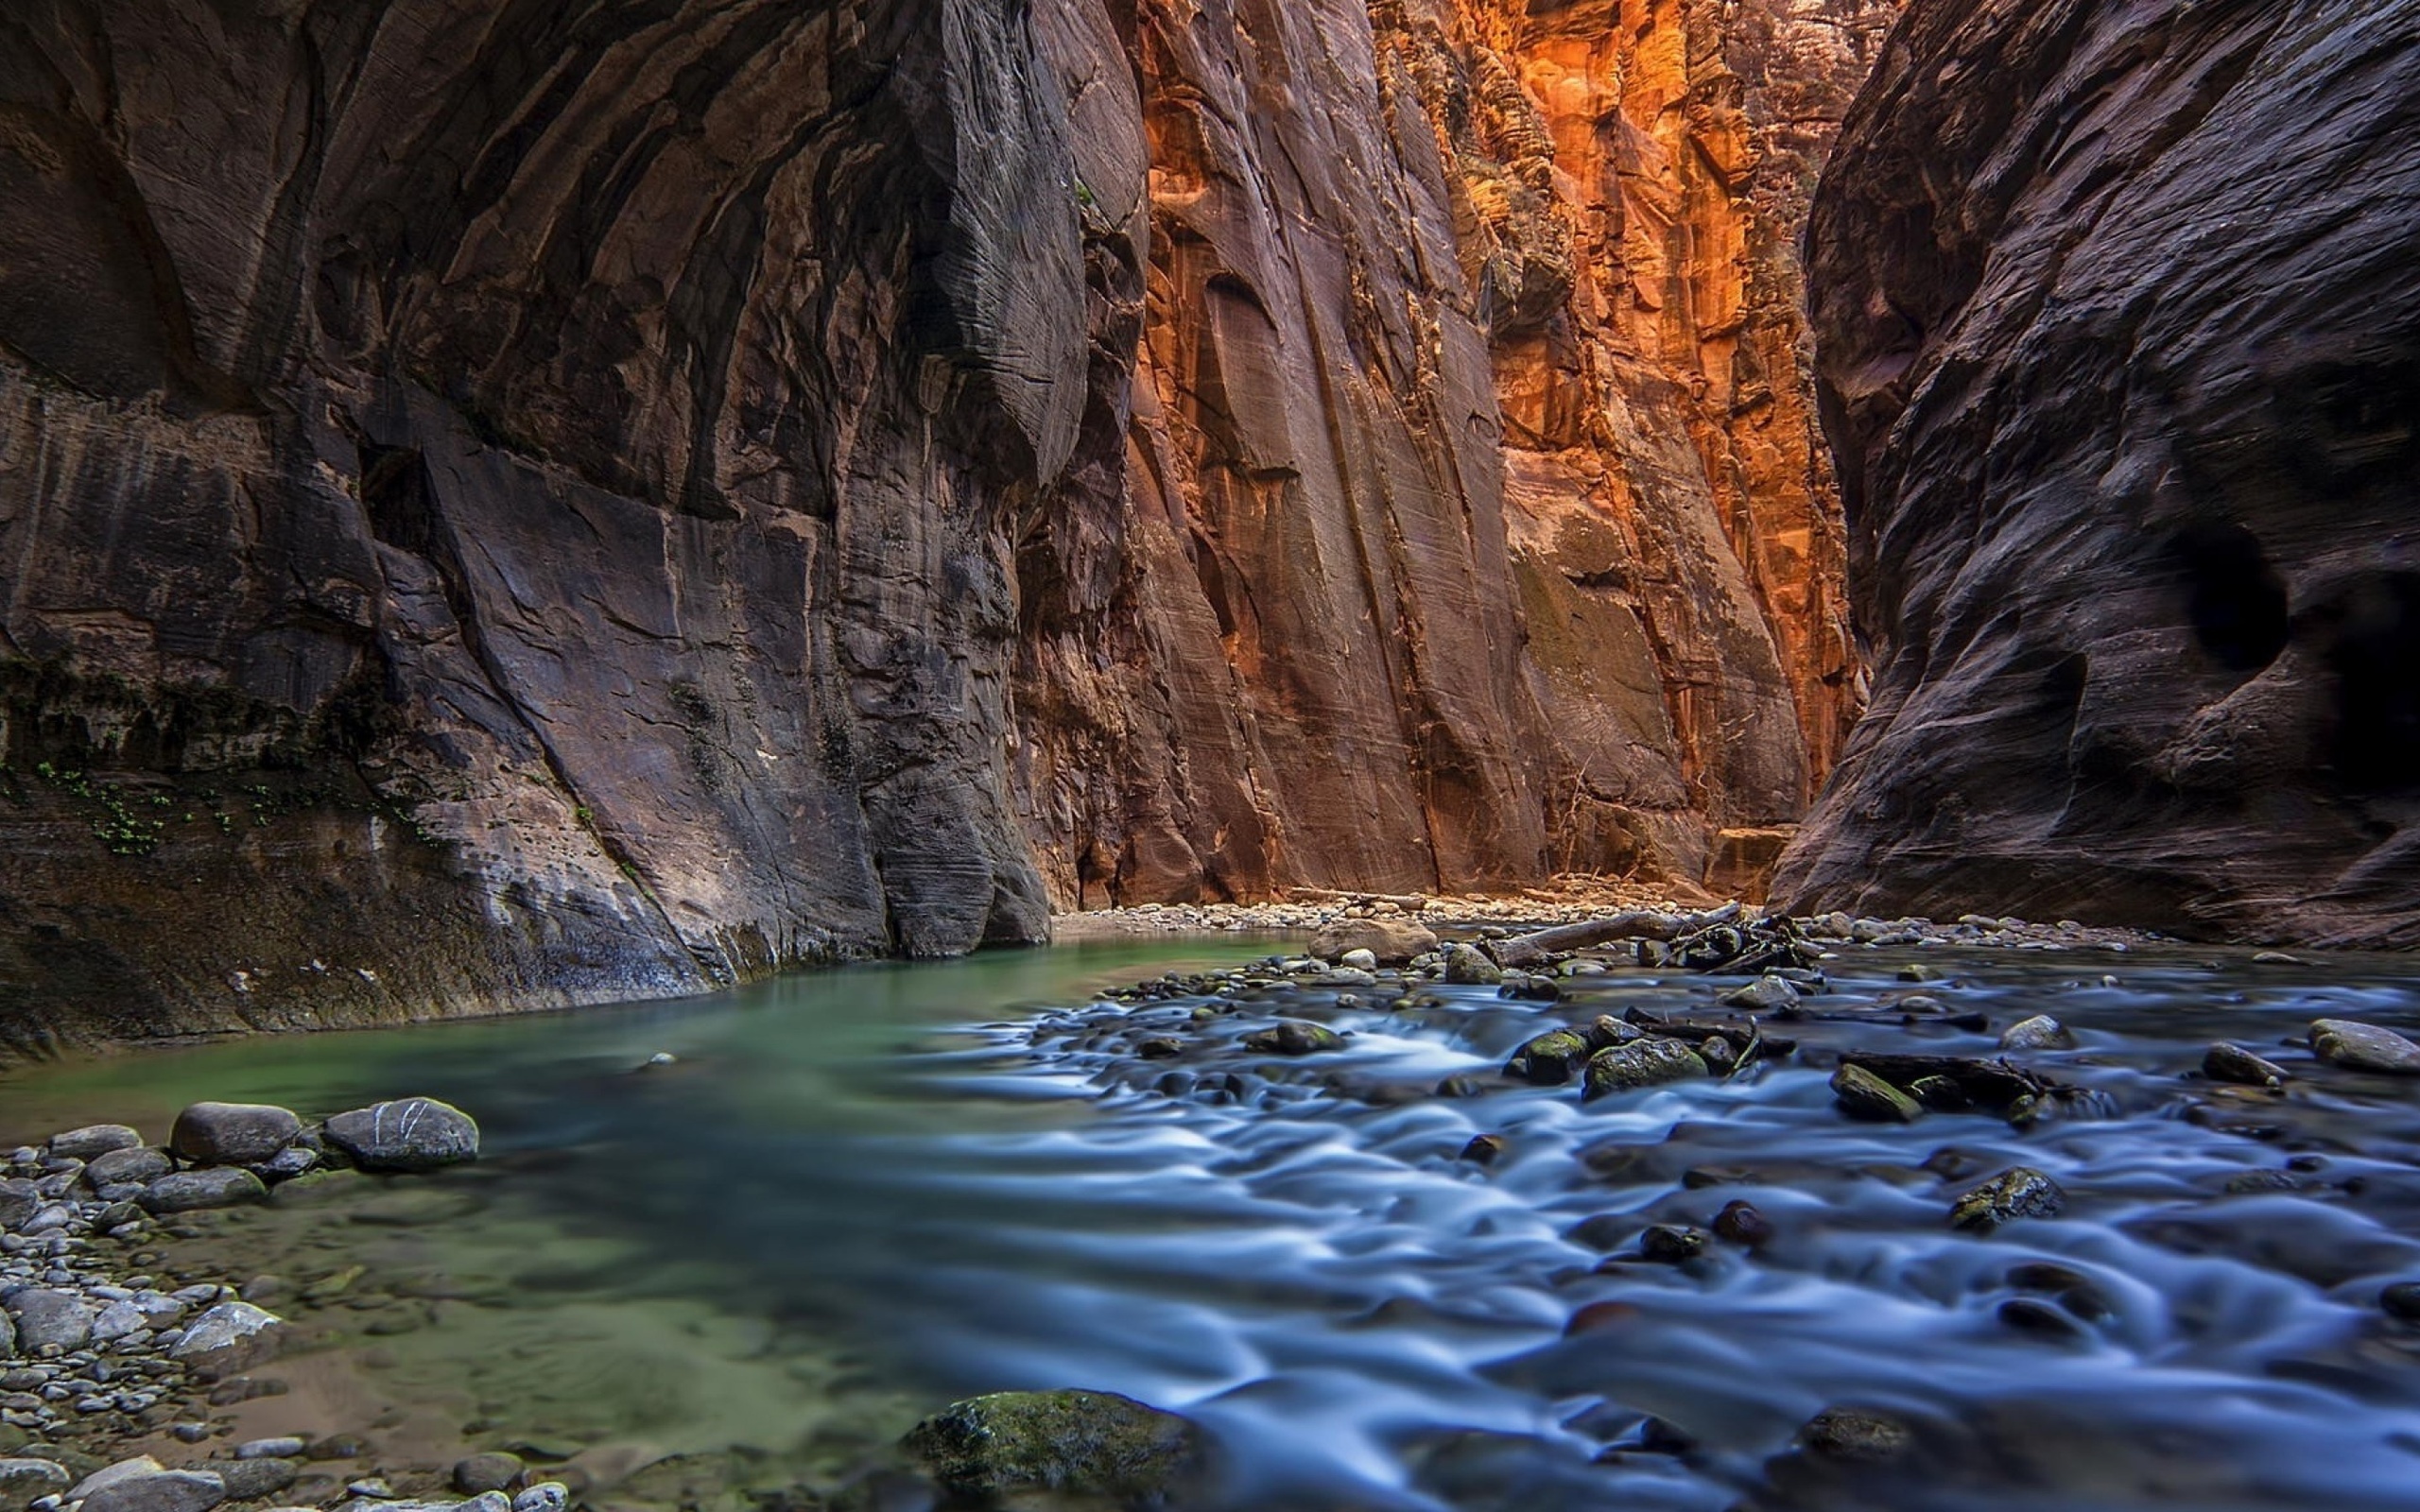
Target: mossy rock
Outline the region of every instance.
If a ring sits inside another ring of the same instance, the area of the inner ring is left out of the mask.
[[[902,1441],[902,1448],[953,1498],[977,1504],[997,1504],[1021,1493],[1042,1491],[1131,1506],[1159,1504],[1202,1456],[1201,1435],[1190,1420],[1118,1395],[1079,1390],[997,1393],[957,1402],[916,1426]]]

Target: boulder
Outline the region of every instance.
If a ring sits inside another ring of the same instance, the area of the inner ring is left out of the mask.
[[[173,1173],[157,1178],[145,1188],[138,1200],[146,1211],[159,1215],[258,1203],[267,1200],[268,1189],[254,1174],[239,1167],[212,1167]]]
[[[274,1355],[279,1343],[284,1320],[250,1303],[232,1301],[211,1307],[187,1327],[169,1352],[173,1358],[196,1369],[222,1374],[250,1367]]]
[[[1503,981],[1503,970],[1477,948],[1461,942],[1445,945],[1443,952],[1443,978],[1448,984],[1477,986],[1496,986]]]
[[[52,1347],[67,1352],[82,1349],[91,1340],[95,1313],[81,1297],[64,1291],[34,1287],[10,1296],[3,1305],[15,1324],[17,1349],[27,1355]]]
[[[1587,1063],[1584,1074],[1583,1102],[1619,1091],[1706,1076],[1710,1071],[1702,1057],[1691,1047],[1674,1040],[1646,1039],[1599,1051]]]
[[[1017,1492],[1045,1491],[1110,1497],[1129,1501],[1164,1496],[1200,1463],[1204,1446],[1198,1429],[1185,1418],[1115,1394],[1064,1390],[1001,1393],[957,1402],[913,1428],[901,1446],[948,1494],[993,1501]]]
[[[141,1471],[121,1476],[96,1489],[87,1490],[82,1499],[82,1512],[208,1512],[229,1497],[226,1485],[217,1474],[200,1471],[163,1469]]]
[[[1438,936],[1426,927],[1408,919],[1374,918],[1336,920],[1322,927],[1310,937],[1309,953],[1322,959],[1338,960],[1353,951],[1369,951],[1378,965],[1403,965],[1414,957],[1439,949]]]
[[[302,1120],[290,1110],[274,1106],[204,1102],[189,1106],[177,1119],[169,1143],[175,1154],[194,1163],[210,1166],[251,1165],[269,1160],[302,1135]]]
[[[173,1170],[173,1161],[162,1151],[138,1145],[107,1152],[91,1160],[84,1171],[85,1178],[96,1191],[106,1186],[127,1183],[147,1183]]]
[[[2351,1021],[2323,1018],[2310,1023],[2311,1047],[2321,1059],[2353,1070],[2394,1075],[2420,1075],[2420,1044],[2385,1027]]]
[[[411,1097],[348,1111],[330,1119],[325,1127],[326,1139],[362,1169],[371,1171],[419,1172],[474,1160],[479,1151],[479,1131],[474,1119],[447,1104],[424,1097]]]
[[[94,1125],[54,1135],[47,1143],[47,1152],[55,1157],[90,1160],[112,1152],[140,1146],[143,1143],[140,1133],[130,1126],[120,1125]]]

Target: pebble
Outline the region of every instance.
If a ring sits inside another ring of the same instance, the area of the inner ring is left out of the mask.
[[[569,1489],[563,1483],[551,1481],[533,1485],[512,1498],[511,1512],[563,1512],[569,1502]]]
[[[233,1451],[233,1457],[239,1460],[261,1458],[295,1458],[302,1454],[306,1441],[301,1436],[287,1435],[251,1440],[236,1446]]]

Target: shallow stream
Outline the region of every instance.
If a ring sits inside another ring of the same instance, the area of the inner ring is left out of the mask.
[[[1505,1081],[1495,1068],[1540,1028],[1629,1007],[1705,1013],[1735,980],[1634,969],[1576,983],[1564,1004],[1508,1003],[1483,988],[1435,988],[1411,1010],[1336,1005],[1337,989],[1279,987],[1205,1025],[1186,996],[1128,1013],[1092,1003],[1111,984],[1255,960],[1270,942],[1127,942],[798,977],[693,1003],[372,1033],[262,1039],[14,1072],[0,1081],[0,1143],[107,1118],[159,1133],[187,1100],[264,1100],[320,1114],[373,1097],[425,1092],[474,1111],[487,1135],[480,1165],[389,1187],[367,1179],[198,1228],[196,1257],[282,1276],[307,1343],[272,1369],[292,1390],[232,1407],[245,1432],[361,1432],[397,1472],[496,1444],[576,1465],[608,1503],[695,1500],[674,1452],[762,1486],[829,1480],[946,1400],[991,1389],[1086,1385],[1189,1412],[1219,1440],[1228,1505],[1259,1508],[1921,1508],[1927,1512],[2420,1507],[2420,1331],[2379,1311],[2381,1286],[2420,1277],[2420,1083],[2325,1069],[2284,1043],[2323,1015],[2420,1029],[2420,991],[2405,960],[2326,956],[2293,965],[2182,950],[1843,952],[1815,1009],[1856,1011],[1921,992],[1952,1015],[1790,1023],[1800,1053],[1753,1074],[1607,1096]],[[1988,1116],[1934,1114],[1908,1126],[1846,1121],[1825,1084],[1840,1049],[1991,1055],[2005,1024],[2047,1010],[2080,1042],[2014,1058],[2105,1094],[2114,1115],[2015,1129]],[[2017,1163],[2048,1173],[2068,1194],[2065,1212],[1975,1236],[1945,1220],[1957,1194]],[[1885,1413],[1914,1428],[1913,1450],[1876,1465],[1788,1452],[1802,1424],[1841,1405]],[[1636,1257],[1648,1224],[1706,1225],[1730,1201],[1751,1201],[1773,1228],[1758,1248],[1720,1240],[1682,1265]],[[2214,1039],[2244,1044],[2298,1073],[2283,1094],[2213,1086],[2195,1073]],[[1243,1053],[1235,1040],[1283,1013],[1349,1033],[1343,1050],[1294,1058]],[[1174,1031],[1188,1046],[1173,1059],[1137,1058],[1140,1040]],[[1461,1157],[1476,1134],[1505,1142],[1492,1166]],[[1941,980],[1897,979],[1920,956]],[[1478,1095],[1435,1094],[1467,1074]]]

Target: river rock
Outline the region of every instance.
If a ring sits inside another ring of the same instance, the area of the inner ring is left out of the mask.
[[[1660,1224],[1649,1227],[1639,1237],[1639,1250],[1642,1257],[1652,1263],[1679,1264],[1699,1258],[1708,1246],[1708,1236],[1702,1230],[1687,1226]]]
[[[2210,1046],[2204,1056],[2202,1068],[2205,1076],[2216,1082],[2274,1089],[2290,1077],[2290,1073],[2244,1048],[2221,1041]]]
[[[2420,1044],[2390,1029],[2354,1021],[2324,1019],[2311,1022],[2310,1033],[2313,1050],[2323,1060],[2353,1070],[2396,1075],[2420,1075]]]
[[[18,1352],[18,1340],[13,1317],[4,1309],[0,1309],[0,1360],[7,1360],[14,1357]]]
[[[140,1133],[130,1126],[120,1125],[94,1125],[54,1135],[46,1143],[47,1152],[54,1157],[90,1160],[112,1152],[140,1146],[143,1143]]]
[[[1776,1012],[1796,1006],[1802,1000],[1803,994],[1798,987],[1785,978],[1769,974],[1723,995],[1720,1001],[1725,1005],[1750,1012]]]
[[[2406,1322],[2420,1323],[2420,1281],[2405,1281],[2387,1285],[2379,1294],[2379,1307],[2390,1315]]]
[[[1912,1431],[1903,1421],[1878,1413],[1839,1408],[1826,1411],[1808,1422],[1798,1436],[1798,1445],[1807,1452],[1829,1459],[1871,1464],[1893,1459],[1908,1450],[1913,1442]]]
[[[1426,927],[1406,918],[1373,918],[1333,921],[1314,933],[1309,943],[1310,954],[1322,959],[1339,960],[1356,951],[1368,951],[1374,958],[1373,970],[1377,965],[1402,966],[1416,956],[1440,949],[1438,936]]]
[[[946,1491],[959,1496],[993,1500],[1022,1491],[1043,1490],[1135,1501],[1163,1497],[1200,1463],[1204,1447],[1199,1432],[1188,1419],[1115,1394],[1063,1390],[1001,1393],[960,1401],[919,1424],[902,1441],[903,1448]]]
[[[1449,984],[1474,986],[1497,986],[1504,980],[1502,969],[1477,948],[1466,943],[1455,942],[1443,947],[1443,978]]]
[[[502,1452],[491,1452],[470,1455],[457,1462],[451,1470],[451,1481],[457,1490],[474,1496],[486,1492],[509,1490],[519,1481],[526,1467],[518,1455]]]
[[[95,1313],[82,1298],[67,1291],[36,1288],[18,1292],[6,1300],[5,1309],[14,1321],[18,1349],[28,1355],[52,1347],[65,1352],[81,1349],[90,1341]]]
[[[2075,1041],[2071,1033],[2059,1021],[2048,1015],[2034,1015],[2011,1025],[2001,1034],[1998,1043],[2001,1050],[2039,1050],[2073,1048]]]
[[[233,1456],[239,1460],[261,1458],[295,1459],[304,1454],[306,1440],[298,1435],[280,1435],[247,1441],[236,1446]]]
[[[1583,1101],[1624,1091],[1705,1076],[1710,1074],[1704,1060],[1687,1045],[1672,1040],[1648,1039],[1602,1050],[1589,1059],[1584,1072]]]
[[[32,1181],[13,1177],[0,1179],[0,1230],[15,1229],[39,1212],[44,1204],[44,1199],[39,1187]]]
[[[218,1475],[200,1471],[164,1469],[148,1461],[123,1462],[93,1477],[77,1488],[77,1499],[82,1502],[82,1512],[206,1512],[227,1499],[227,1488]]]
[[[160,1215],[266,1202],[268,1193],[264,1183],[249,1170],[231,1167],[212,1167],[178,1172],[158,1177],[144,1189],[138,1200],[146,1211]]]
[[[188,1326],[169,1353],[173,1358],[195,1368],[222,1374],[249,1367],[272,1356],[280,1341],[283,1319],[248,1302],[233,1301],[211,1306]]]
[[[479,1146],[478,1126],[467,1114],[444,1103],[424,1097],[411,1097],[340,1113],[326,1123],[326,1138],[365,1171],[420,1172],[476,1160]]]
[[[0,1458],[0,1509],[16,1512],[37,1498],[65,1492],[72,1478],[62,1466],[49,1459],[27,1457],[24,1458]]]
[[[252,1457],[216,1463],[213,1468],[223,1483],[227,1499],[239,1502],[258,1501],[286,1489],[300,1478],[300,1466],[295,1460],[282,1457]]]
[[[1619,1021],[1601,1016],[1590,1024],[1560,1027],[1539,1035],[1525,1042],[1505,1064],[1504,1074],[1539,1085],[1562,1085],[1570,1081],[1598,1051],[1642,1038],[1641,1031]]]
[[[177,1120],[168,1144],[176,1155],[204,1166],[253,1165],[268,1160],[291,1144],[302,1133],[302,1121],[290,1110],[274,1106],[204,1102],[187,1107]]]
[[[88,1163],[84,1177],[96,1191],[107,1186],[129,1183],[147,1183],[171,1171],[174,1163],[164,1151],[147,1147],[134,1146],[104,1153]]]
[[[1915,1099],[1862,1067],[1845,1063],[1835,1072],[1829,1085],[1844,1113],[1870,1120],[1913,1123],[1924,1115],[1925,1108]]]
[[[1242,1041],[1244,1048],[1256,1052],[1296,1056],[1305,1056],[1341,1049],[1344,1043],[1342,1036],[1324,1026],[1298,1021],[1284,1021],[1270,1028],[1247,1035]]]
[[[1999,1175],[1958,1197],[1949,1215],[1955,1228],[1984,1232],[2024,1217],[2053,1218],[2064,1209],[2065,1194],[2055,1181],[2039,1170],[2019,1166]]]
[[[1751,1203],[1743,1199],[1735,1199],[1724,1206],[1713,1222],[1713,1229],[1718,1236],[1751,1248],[1761,1246],[1774,1236],[1775,1231],[1770,1219]]]
[[[1362,971],[1374,972],[1381,965],[1375,954],[1367,948],[1357,948],[1341,952],[1336,958],[1340,967]]]
[[[548,1481],[532,1485],[512,1497],[511,1503],[512,1512],[563,1512],[570,1500],[569,1488],[562,1481]]]

